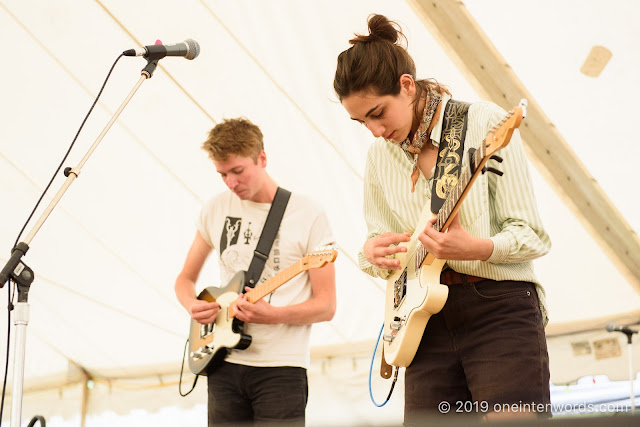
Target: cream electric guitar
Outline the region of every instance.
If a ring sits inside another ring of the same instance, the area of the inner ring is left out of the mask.
[[[244,271],[237,272],[224,288],[208,287],[199,294],[198,299],[210,302],[218,302],[221,307],[213,323],[204,325],[192,319],[190,324],[189,345],[189,367],[192,373],[199,375],[206,375],[207,371],[214,368],[221,363],[227,354],[229,349],[246,349],[251,343],[252,337],[244,333],[244,323],[235,317],[235,307],[237,298],[243,291],[246,283]],[[249,302],[255,303],[304,271],[321,267],[336,260],[337,250],[332,250],[317,251],[309,253],[292,265],[254,288],[246,293]]]
[[[429,204],[424,208],[417,227],[409,242],[399,244],[407,247],[407,252],[397,254],[397,258],[401,261],[401,270],[396,270],[387,280],[383,342],[384,359],[381,373],[386,379],[390,374],[390,368],[385,371],[384,360],[389,365],[407,368],[413,360],[429,318],[443,308],[448,296],[448,287],[440,283],[440,275],[446,260],[437,259],[424,248],[417,238],[420,232],[424,230],[429,220],[436,216],[437,218],[434,228],[442,232],[446,231],[458,211],[472,184],[479,175],[487,171],[503,175],[499,170],[484,166],[491,157],[501,163],[502,159],[493,154],[508,144],[515,129],[519,127],[525,112],[526,100],[522,100],[519,106],[510,111],[496,126],[489,131],[479,149],[470,149],[470,168],[464,168],[455,187],[451,191],[437,215],[432,213]]]

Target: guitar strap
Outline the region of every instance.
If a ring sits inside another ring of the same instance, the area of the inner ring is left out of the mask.
[[[278,187],[264,225],[260,238],[254,251],[254,255],[247,271],[246,280],[246,286],[253,288],[259,280],[276,236],[291,194],[288,190]]]
[[[444,110],[443,126],[434,176],[431,198],[431,210],[434,214],[439,212],[449,193],[457,184],[460,173],[464,151],[464,143],[467,127],[467,115],[470,104],[450,99]]]

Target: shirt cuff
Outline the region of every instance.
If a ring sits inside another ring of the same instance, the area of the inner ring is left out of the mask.
[[[515,237],[509,232],[505,232],[491,237],[490,239],[493,243],[493,251],[489,258],[485,261],[494,264],[499,264],[507,262],[510,252],[510,248],[517,244]]]
[[[359,268],[365,273],[373,277],[378,277],[382,279],[386,279],[390,275],[390,271],[381,269],[378,268],[366,260],[362,250],[358,254],[358,258]]]

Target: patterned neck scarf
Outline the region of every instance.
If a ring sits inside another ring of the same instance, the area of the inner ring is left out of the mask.
[[[439,105],[442,99],[441,95],[433,91],[429,91],[427,101],[424,108],[422,120],[411,141],[407,137],[400,145],[408,157],[413,163],[413,169],[411,175],[411,179],[412,183],[411,192],[415,192],[415,187],[419,174],[417,162],[418,157],[425,142],[429,140],[427,133],[431,125],[435,112]]]

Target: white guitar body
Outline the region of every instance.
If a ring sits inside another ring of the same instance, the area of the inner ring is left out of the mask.
[[[197,298],[209,302],[216,302],[220,303],[220,309],[213,323],[203,325],[192,319],[190,323],[189,344],[189,367],[194,374],[206,375],[208,369],[212,369],[220,365],[230,349],[245,349],[251,344],[251,336],[244,333],[244,323],[235,319],[231,311],[234,304],[245,285],[245,271],[240,271],[234,275],[228,284],[224,288],[206,287]]]
[[[214,322],[209,324],[201,324],[193,319],[190,320],[189,345],[189,368],[195,375],[206,375],[219,366],[231,349],[244,350],[251,344],[252,337],[245,333],[245,324],[235,317],[235,305],[239,295],[243,292],[246,283],[245,272],[241,271],[236,273],[224,288],[206,287],[197,298],[209,302],[216,302],[220,304],[220,308]],[[336,259],[337,251],[332,249],[310,252],[293,264],[246,293],[246,300],[251,303],[255,303],[302,272],[311,269],[320,268]]]
[[[435,216],[426,208],[418,224],[422,224],[412,236],[411,241],[400,245],[407,246],[407,252],[395,257],[400,260],[402,270],[396,270],[387,280],[384,329],[384,356],[387,363],[394,366],[405,367],[409,366],[413,359],[420,343],[425,327],[431,316],[439,312],[446,302],[448,295],[448,287],[440,283],[440,274],[446,260],[433,259],[431,263],[418,268],[414,265],[407,266],[407,261],[413,259],[420,242],[417,237],[427,224],[427,219]]]
[[[215,337],[211,344],[209,345],[212,350],[217,351],[220,347],[229,348],[236,348],[240,343],[242,339],[242,335],[234,331],[233,324],[234,318],[229,318],[229,311],[232,303],[236,301],[239,295],[237,292],[228,292],[219,296],[216,300],[221,306],[219,313],[215,320]]]

